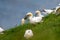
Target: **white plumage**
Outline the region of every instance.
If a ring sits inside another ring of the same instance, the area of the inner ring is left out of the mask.
[[[45,16],[40,13],[42,12],[38,10],[34,12],[36,13],[35,16],[38,17],[43,17]]]
[[[58,5],[54,11],[56,12],[58,8],[60,8],[60,6],[59,6]]]
[[[22,26],[25,22],[25,19],[23,18],[22,17],[21,24]]]
[[[30,23],[34,24],[42,21],[42,17],[36,16],[38,17],[33,17],[33,14],[30,12],[25,15],[27,16]]]
[[[25,22],[27,18],[29,22],[29,23],[33,24],[37,23],[42,22],[42,17],[44,17],[44,14],[43,16],[39,10],[38,10],[34,13],[36,13],[34,17],[33,14],[30,12],[27,13],[23,19],[22,17],[21,24],[22,26]]]
[[[48,14],[49,14],[55,10],[48,9],[44,9],[44,11]]]
[[[4,29],[0,27],[0,34],[3,34]]]
[[[32,30],[28,29],[30,30],[26,30],[24,36],[27,40],[28,39],[32,37],[33,35],[33,34]]]

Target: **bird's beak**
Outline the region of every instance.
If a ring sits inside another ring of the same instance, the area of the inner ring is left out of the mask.
[[[27,15],[24,17],[25,21],[28,17],[28,15]]]

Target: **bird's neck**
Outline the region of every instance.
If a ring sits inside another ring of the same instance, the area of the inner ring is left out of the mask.
[[[38,16],[42,15],[40,14],[36,15]]]
[[[29,19],[30,21],[32,18],[32,16],[30,16]]]

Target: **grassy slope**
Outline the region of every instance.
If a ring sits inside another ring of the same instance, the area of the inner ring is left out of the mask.
[[[44,22],[39,24],[34,25],[28,24],[26,24],[22,26],[23,25],[18,26],[15,28],[13,28],[4,32],[6,33],[2,35],[0,35],[0,40],[26,40],[24,37],[24,33],[26,29],[32,29],[34,34],[34,36],[30,39],[28,40],[60,40],[60,16],[52,15],[52,14],[48,16],[49,17],[44,18]]]

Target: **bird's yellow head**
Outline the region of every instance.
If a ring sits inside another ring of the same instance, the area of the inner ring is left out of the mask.
[[[39,9],[38,11],[37,9],[36,14],[40,14],[41,13]]]
[[[28,15],[26,16],[32,16],[34,15],[30,12],[26,14]]]
[[[35,16],[40,16],[41,13],[40,10],[36,10],[35,12]]]

